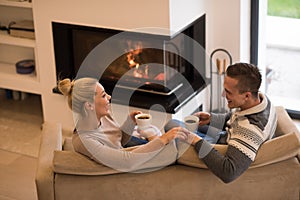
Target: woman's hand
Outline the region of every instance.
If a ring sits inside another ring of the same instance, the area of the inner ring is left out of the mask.
[[[163,142],[165,145],[169,143],[171,141],[176,138],[178,138],[182,140],[187,140],[189,134],[191,134],[187,129],[180,127],[176,127],[171,129],[170,130],[161,136],[160,137],[160,138]]]
[[[196,116],[199,118],[199,126],[202,126],[210,123],[210,117],[211,117],[210,113],[206,112],[199,112],[192,114]]]
[[[142,129],[139,129],[138,127],[137,131],[141,136],[145,138],[149,141],[150,141],[162,135],[161,131],[155,126],[153,125],[148,126],[150,127],[146,127]]]
[[[141,111],[132,111],[129,115],[130,117],[134,122],[136,125],[136,121],[135,116],[142,113]]]

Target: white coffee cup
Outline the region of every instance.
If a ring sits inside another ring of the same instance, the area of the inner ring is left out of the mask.
[[[199,118],[197,116],[191,115],[190,116],[186,116],[184,119],[185,128],[192,132],[195,132],[198,128],[199,122]]]
[[[139,129],[143,129],[147,128],[151,125],[152,121],[152,116],[150,114],[144,113],[142,113],[135,116],[135,117],[137,125]]]

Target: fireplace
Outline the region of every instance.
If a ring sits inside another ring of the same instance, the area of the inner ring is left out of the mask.
[[[206,60],[205,55],[205,15],[193,22],[179,33],[173,34],[170,36],[159,34],[153,34],[136,31],[125,31],[54,22],[52,22],[57,79],[62,79],[67,77],[72,79],[84,76],[99,78],[100,83],[103,85],[108,93],[113,94],[112,99],[115,103],[126,104],[137,107],[149,108],[154,104],[159,104],[163,106],[167,112],[174,113],[186,101],[194,95],[202,90],[206,85],[205,74],[205,66]],[[204,50],[200,51],[195,51],[193,42],[196,41]],[[130,93],[130,99],[126,101],[124,95]],[[56,87],[53,91],[57,92]],[[109,41],[108,45],[104,44]],[[90,60],[93,60],[92,65]]]

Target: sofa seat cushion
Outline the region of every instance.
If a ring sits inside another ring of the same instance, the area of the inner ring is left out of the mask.
[[[296,133],[289,133],[291,134],[286,134],[267,141],[261,146],[256,157],[254,162],[251,164],[250,168],[258,167],[270,164],[288,159],[297,156],[299,152],[300,147],[300,143]],[[199,159],[197,153],[194,148],[194,147],[190,146],[177,161],[180,164],[199,168],[203,168],[208,169],[204,162]],[[228,145],[220,145],[216,144],[215,147],[220,153],[224,155],[227,149]]]

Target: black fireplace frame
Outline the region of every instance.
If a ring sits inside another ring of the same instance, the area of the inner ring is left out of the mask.
[[[200,72],[193,68],[192,64],[188,63],[189,67],[186,72],[188,74],[192,74],[196,73],[197,74],[187,78],[190,82],[188,87],[192,86],[194,92],[187,92],[185,83],[182,87],[179,87],[180,91],[175,95],[166,91],[168,95],[162,95],[159,93],[154,93],[150,94],[144,91],[152,90],[151,85],[144,85],[141,89],[134,92],[131,98],[130,103],[131,106],[146,108],[146,109],[150,108],[152,104],[160,104],[170,113],[174,113],[184,103],[206,87],[210,80],[206,80],[206,60],[204,55],[203,58],[203,66]],[[57,80],[60,80],[64,78],[70,78],[72,79],[76,78],[76,72],[74,66],[74,54],[72,49],[73,47],[72,30],[88,30],[93,32],[102,31],[113,35],[122,32],[121,30],[109,29],[62,23],[58,22],[52,22],[53,38],[55,60],[56,68]],[[194,39],[197,38],[196,40],[205,50],[206,37],[205,22],[206,24],[205,15],[204,15],[199,18],[183,29],[178,33],[182,33]],[[109,94],[111,94],[116,85],[112,84],[110,80],[99,80]],[[163,36],[159,35],[158,37],[168,41],[177,35],[176,34],[171,36]],[[113,100],[117,103],[123,104],[121,95]],[[52,92],[59,93],[56,86]],[[144,100],[149,99],[149,95],[151,95],[151,102]],[[201,24],[195,28],[194,24]],[[172,82],[178,85],[183,83]],[[159,84],[157,88],[161,88]]]

